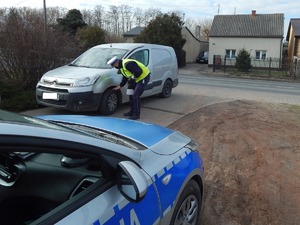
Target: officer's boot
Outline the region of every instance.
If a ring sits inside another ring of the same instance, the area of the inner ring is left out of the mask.
[[[134,111],[133,106],[133,96],[131,95],[129,96],[130,104],[130,111],[127,112],[122,115],[124,116],[132,116]]]

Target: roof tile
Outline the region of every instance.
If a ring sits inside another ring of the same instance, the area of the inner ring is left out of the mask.
[[[215,15],[210,33],[210,37],[283,37],[284,33],[284,13],[279,13],[275,14],[266,14],[244,15]]]

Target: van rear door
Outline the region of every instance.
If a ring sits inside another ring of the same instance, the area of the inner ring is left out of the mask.
[[[151,73],[153,86],[153,91],[152,89],[153,94],[160,93],[162,89],[163,85],[167,78],[171,78],[174,71],[174,62],[172,59],[172,55],[167,49],[153,48],[152,50],[151,48],[150,56],[152,64],[152,69]]]

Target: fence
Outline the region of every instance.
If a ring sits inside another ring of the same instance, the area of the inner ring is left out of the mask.
[[[279,58],[273,58],[269,57],[271,58],[266,58],[262,60],[258,60],[254,58],[251,58],[251,63],[252,67],[247,73],[250,75],[262,76],[285,77],[293,79],[300,79],[300,58],[295,58],[291,60],[286,59],[282,60]],[[217,70],[222,71],[222,70],[226,73],[230,73],[234,74],[241,73],[235,66],[236,60],[233,58],[229,59],[220,55],[214,55],[213,59],[213,71]]]
[[[295,79],[300,78],[300,58],[296,57],[294,57],[293,60],[290,61],[290,65],[289,68],[288,66],[289,72],[294,78]]]

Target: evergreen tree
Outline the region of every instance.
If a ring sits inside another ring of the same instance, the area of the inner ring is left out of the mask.
[[[83,17],[80,11],[76,9],[72,9],[71,11],[70,9],[64,18],[58,18],[57,21],[60,26],[64,28],[63,29],[68,31],[73,34],[75,34],[78,28],[81,28],[87,25],[85,21],[84,22]]]
[[[87,26],[81,29],[76,33],[76,37],[79,41],[81,47],[85,49],[87,49],[97,45],[105,43],[106,32],[104,30],[97,26]]]
[[[237,57],[236,55],[236,60],[235,67],[240,71],[248,72],[252,67],[251,62],[251,57],[249,52],[244,49],[241,49],[238,53]]]
[[[175,51],[177,58],[179,67],[185,65],[185,55],[182,49],[186,41],[181,35],[181,31],[183,24],[181,18],[174,13],[167,15],[169,14],[164,14],[157,16],[154,20],[150,21],[149,25],[133,40],[136,42],[156,44],[159,44],[173,47]]]

